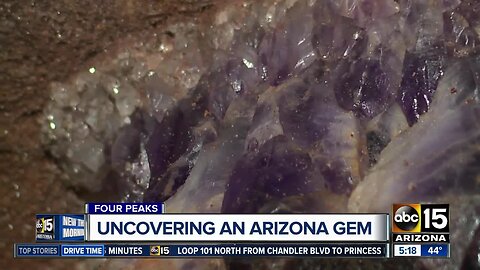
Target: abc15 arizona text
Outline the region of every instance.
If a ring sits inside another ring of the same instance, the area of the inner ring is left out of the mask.
[[[449,204],[394,204],[392,214],[392,226],[393,240],[396,242],[449,242],[449,224],[450,226],[449,208]]]
[[[36,224],[36,239],[37,241],[48,240],[54,240],[55,236],[55,221],[53,216],[43,216],[37,215]]]

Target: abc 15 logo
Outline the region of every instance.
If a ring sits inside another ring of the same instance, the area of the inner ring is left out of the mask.
[[[37,218],[36,225],[36,229],[37,233],[46,233],[53,234],[54,232],[54,220],[53,216],[51,216],[47,217]]]
[[[161,255],[160,252],[161,254],[160,249],[161,251],[161,246],[150,246],[150,255],[153,256],[157,256]]]
[[[392,232],[397,233],[420,233],[426,232],[449,233],[449,204],[393,204],[392,228]]]

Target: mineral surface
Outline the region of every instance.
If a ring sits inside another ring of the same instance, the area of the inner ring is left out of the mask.
[[[420,260],[413,265],[406,261],[387,269],[478,269],[478,235],[480,220],[480,58],[478,43],[480,32],[480,2],[473,0],[445,0],[439,1],[405,0],[268,0],[264,1],[232,1],[219,7],[208,16],[185,22],[176,22],[156,33],[144,33],[134,38],[126,38],[69,80],[52,84],[51,100],[45,111],[45,146],[64,171],[66,179],[74,188],[103,194],[107,191],[125,201],[166,201],[168,212],[256,213],[267,212],[390,212],[391,203],[409,201],[450,203],[452,216],[452,245],[454,249],[451,260]],[[255,262],[228,261],[214,265],[219,269],[262,269],[269,267],[292,269],[292,264],[284,260]],[[293,264],[300,269],[335,266],[335,262],[305,261]],[[207,262],[191,261],[180,266],[183,270],[214,267]],[[346,265],[339,261],[336,267],[365,267],[365,262],[352,261]],[[388,267],[381,262],[374,262],[371,267]]]

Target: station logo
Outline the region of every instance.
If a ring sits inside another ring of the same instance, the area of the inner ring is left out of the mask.
[[[392,214],[392,233],[442,233],[449,232],[449,204],[394,204]]]
[[[404,204],[406,205],[400,204],[401,205],[395,204],[393,207],[393,232],[421,232],[421,220],[420,213],[421,209],[419,204]]]
[[[160,246],[150,246],[150,256],[157,256],[161,255],[160,252]]]
[[[55,221],[53,216],[37,216],[36,223],[36,239],[39,240],[52,240],[54,239],[55,229]]]

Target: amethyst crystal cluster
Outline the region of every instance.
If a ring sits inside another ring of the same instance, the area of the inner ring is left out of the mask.
[[[471,269],[478,266],[480,210],[480,109],[479,101],[480,57],[477,44],[480,33],[480,3],[474,0],[307,0],[234,1],[218,8],[208,16],[191,22],[174,23],[155,33],[141,33],[134,37],[127,37],[66,83],[53,83],[51,101],[46,108],[45,145],[64,171],[67,180],[73,187],[91,192],[103,192],[114,189],[126,201],[166,201],[168,212],[212,212],[235,213],[284,212],[388,212],[393,202],[413,201],[450,203],[452,208],[452,234],[453,252],[451,261],[421,261],[420,267],[431,269]]]

